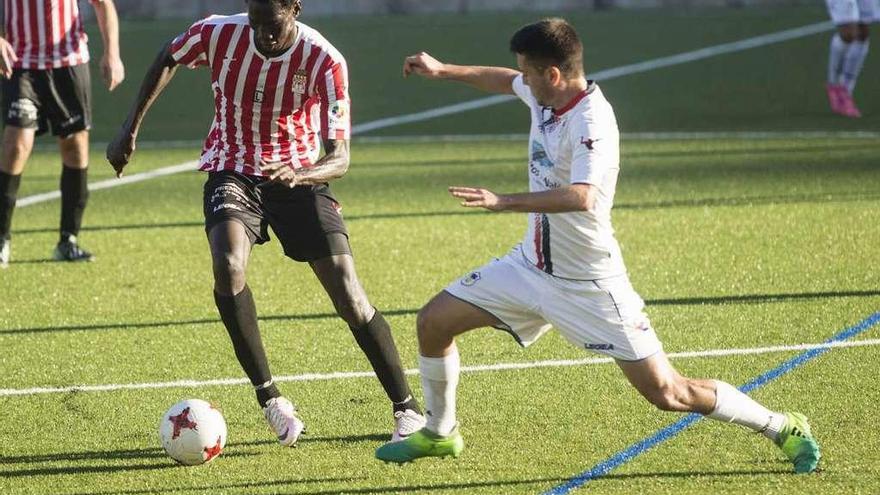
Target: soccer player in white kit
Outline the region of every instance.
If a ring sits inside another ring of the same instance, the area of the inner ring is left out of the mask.
[[[828,11],[833,23],[837,26],[837,32],[833,35],[830,45],[826,91],[832,111],[841,115],[857,119],[861,114],[853,99],[853,93],[869,49],[869,24],[880,20],[880,0],[826,0]]]
[[[456,418],[455,405],[460,363],[454,337],[472,329],[491,326],[510,332],[521,345],[528,346],[553,326],[573,345],[613,357],[629,381],[648,400],[663,411],[696,412],[716,420],[735,423],[764,434],[782,448],[800,474],[815,470],[821,453],[803,414],[772,412],[724,381],[690,379],[679,374],[669,362],[645,312],[643,301],[631,286],[617,241],[614,237],[610,216],[619,169],[619,134],[613,109],[596,83],[585,79],[582,60],[583,47],[573,27],[561,19],[547,19],[521,28],[509,42],[520,70],[496,67],[459,66],[443,63],[423,52],[405,59],[403,75],[416,74],[429,78],[455,80],[489,92],[516,95],[531,111],[528,172],[530,185],[528,193],[498,194],[483,188],[451,187],[449,192],[467,207],[528,213],[529,223],[523,240],[506,255],[471,272],[435,296],[418,314],[419,363],[428,417],[426,427],[399,443],[386,443],[375,452],[380,461],[403,463],[425,456],[458,456],[464,445]]]

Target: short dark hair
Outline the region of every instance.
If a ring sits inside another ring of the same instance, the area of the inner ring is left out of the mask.
[[[275,4],[279,6],[285,10],[293,9],[294,16],[297,17],[300,15],[302,8],[302,0],[249,0],[267,4]]]
[[[512,37],[510,41],[510,48],[511,52],[522,55],[542,67],[557,66],[562,73],[568,76],[577,76],[583,74],[583,46],[574,28],[566,20],[559,18],[549,18],[521,27]]]

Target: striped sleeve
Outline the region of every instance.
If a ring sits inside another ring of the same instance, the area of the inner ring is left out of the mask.
[[[330,62],[330,67],[318,79],[316,87],[322,103],[321,120],[321,134],[327,140],[346,140],[351,138],[351,124],[349,87],[347,66],[344,60]]]
[[[172,57],[178,64],[186,66],[190,68],[195,68],[209,64],[205,40],[205,22],[203,20],[194,24],[185,32],[176,37],[172,42],[171,47],[171,53]]]

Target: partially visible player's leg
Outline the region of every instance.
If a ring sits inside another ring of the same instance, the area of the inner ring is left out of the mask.
[[[857,117],[861,115],[852,100],[851,91],[848,90],[844,75],[847,68],[847,60],[851,60],[857,50],[854,50],[854,44],[857,38],[860,15],[860,0],[826,0],[828,13],[833,23],[837,26],[837,30],[833,36],[829,47],[828,72],[826,87],[827,94],[832,111],[838,114],[849,117]]]
[[[392,405],[396,426],[392,439],[399,440],[408,436],[422,427],[425,423],[418,402],[413,396],[407,381],[389,325],[380,311],[372,306],[357,276],[353,256],[349,254],[336,254],[311,261],[310,265],[330,298],[338,314],[348,325],[357,343],[369,361]],[[350,251],[345,233],[328,234],[328,244],[338,247],[332,251]]]
[[[246,282],[246,269],[252,245],[243,225],[235,221],[225,221],[212,226],[208,234],[212,258],[214,281],[214,296],[216,305],[232,342],[238,360],[257,391],[257,399],[264,408],[267,401],[280,395],[272,382],[272,378],[259,330],[255,304],[252,294]]]
[[[0,154],[0,268],[7,268],[11,254],[11,222],[16,202],[22,174],[25,164],[33,148],[35,129],[22,128],[6,125],[3,134],[3,148]]]
[[[42,88],[46,116],[53,133],[57,137],[62,160],[62,172],[60,187],[62,197],[61,206],[60,238],[53,255],[56,260],[65,261],[91,261],[94,256],[79,247],[77,240],[89,194],[88,184],[89,130],[91,126],[91,83],[88,65],[83,65],[46,70]]]
[[[89,196],[88,179],[89,130],[81,130],[65,136],[58,138],[59,148],[62,160],[62,172],[60,182],[61,199],[60,236],[53,257],[60,261],[92,261],[92,254],[79,247],[77,240],[82,224],[82,220]]]
[[[454,338],[474,328],[493,327],[507,331],[523,346],[529,345],[549,329],[549,325],[536,311],[542,290],[540,273],[524,264],[520,251],[515,252],[492,262],[451,283],[420,310],[417,319],[417,329],[420,353],[419,363],[428,419],[426,427],[403,442],[384,445],[375,452],[378,459],[390,462],[405,463],[421,457],[434,456],[458,456],[465,446],[456,419],[456,394],[460,371],[460,361]]]
[[[39,98],[34,87],[34,77],[38,72],[16,69],[10,79],[2,78],[2,121],[5,127],[3,132],[2,147],[0,154],[0,268],[7,268],[10,256],[11,221],[17,199],[22,173],[33,148],[34,137],[39,126]]]
[[[831,109],[834,113],[844,114],[844,87],[841,83],[841,77],[845,58],[849,48],[850,44],[854,39],[855,35],[855,24],[843,24],[838,26],[838,30],[832,36],[829,48],[829,55],[826,88],[827,95]]]
[[[818,444],[812,436],[805,417],[797,413],[782,413],[769,410],[731,385],[723,381],[694,379],[682,376],[673,368],[663,351],[640,361],[629,362],[618,360],[618,364],[631,384],[650,402],[662,411],[694,412],[718,421],[737,424],[761,433],[779,445],[794,464],[797,473],[811,472],[816,469],[820,455]]]
[[[862,69],[869,50],[869,26],[865,23],[859,23],[852,26],[853,32],[852,40],[849,44],[841,68],[841,84],[845,86],[850,96],[854,92],[857,81]]]
[[[274,383],[259,330],[254,298],[247,284],[246,271],[253,244],[268,240],[262,223],[259,199],[254,189],[256,184],[247,178],[230,172],[211,173],[204,189],[204,207],[205,221],[212,258],[215,303],[231,340],[236,357],[254,387],[257,399],[267,420],[283,446],[292,446],[304,429],[302,421],[297,417],[293,404],[281,395]]]
[[[387,444],[376,450],[376,458],[387,462],[406,463],[422,457],[437,456],[458,456],[464,448],[463,439],[458,431],[456,416],[456,396],[460,370],[460,358],[454,342],[454,337],[472,329],[489,326],[504,325],[496,317],[482,309],[455,297],[444,291],[436,295],[419,313],[417,319],[417,328],[420,352],[419,365],[426,405],[427,423],[425,427],[402,442]]]

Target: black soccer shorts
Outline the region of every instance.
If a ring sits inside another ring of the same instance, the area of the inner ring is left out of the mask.
[[[204,187],[204,209],[206,234],[220,222],[235,221],[243,225],[252,244],[262,244],[270,240],[268,227],[272,228],[282,245],[285,255],[294,260],[304,262],[318,260],[332,255],[351,254],[347,230],[341,214],[341,208],[327,185],[289,187],[275,183],[268,183],[265,178],[247,176],[229,171],[210,173]]]
[[[90,129],[92,116],[91,109],[91,82],[88,64],[82,64],[77,66],[43,70],[35,69],[15,69],[11,78],[2,81],[2,103],[3,121],[5,125],[28,129],[36,129],[38,135],[51,129],[53,135],[64,138],[74,133]]]

